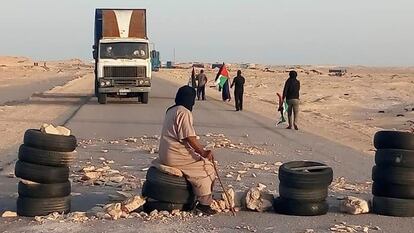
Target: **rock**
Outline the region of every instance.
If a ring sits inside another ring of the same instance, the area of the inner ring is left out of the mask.
[[[121,208],[122,207],[121,203],[112,203],[114,204],[110,204],[104,207],[105,212],[110,215],[113,220],[116,220],[120,218],[123,212]]]
[[[256,178],[258,176],[254,173],[251,174],[253,178]]]
[[[136,143],[138,139],[137,138],[133,138],[131,137],[124,140],[127,142],[132,142]]]
[[[225,202],[227,208],[230,209],[235,207],[235,193],[233,189],[231,188],[227,190],[227,195],[223,191],[222,195],[222,198]]]
[[[57,135],[61,135],[60,131],[56,129],[53,125],[49,124],[43,124],[40,129],[41,132],[47,134]]]
[[[158,210],[152,210],[154,211],[150,212],[149,216],[152,217],[157,217],[158,215]]]
[[[242,179],[241,180],[241,175],[239,174],[236,179],[236,181],[241,181]]]
[[[135,196],[130,198],[129,198],[125,201],[122,204],[123,209],[126,210],[127,213],[130,213],[136,210],[145,204],[146,200],[143,197],[139,196]]]
[[[259,188],[256,187],[252,188],[247,192],[245,200],[246,200],[246,209],[262,212],[272,208],[272,203],[273,195],[266,193],[262,193],[262,192]]]
[[[351,196],[347,196],[340,204],[340,211],[346,213],[352,214],[354,215],[366,213],[369,213],[369,205],[368,201],[358,198]]]
[[[86,172],[94,171],[96,169],[95,166],[88,166],[83,168],[82,167],[81,171]]]
[[[111,215],[108,214],[104,212],[97,212],[95,216],[99,219],[112,219]]]
[[[104,149],[100,151],[103,153],[108,153],[110,151],[106,149]],[[102,160],[101,157],[100,160]],[[103,160],[105,160],[104,158]]]
[[[261,183],[258,184],[258,189],[261,191],[263,191],[267,186]]]
[[[14,173],[10,173],[6,176],[9,178],[16,178],[15,174]]]
[[[141,216],[139,213],[135,212],[129,214],[129,218],[140,218]]]
[[[57,126],[56,129],[60,134],[61,135],[66,136],[70,136],[71,134],[71,130],[65,127],[61,126]]]
[[[180,215],[180,210],[176,209],[172,210],[171,214],[175,216],[178,215]]]
[[[108,179],[112,182],[119,183],[121,183],[125,178],[125,177],[121,175],[116,175],[118,176],[113,176]]]
[[[15,212],[9,211],[5,211],[2,215],[1,217],[6,218],[10,218],[17,217],[17,213]]]
[[[244,171],[237,171],[238,174],[246,174],[248,172],[246,171],[242,170]]]
[[[100,178],[102,174],[103,173],[97,172],[85,172],[85,173],[81,179],[86,181],[87,180],[96,180]]]
[[[227,175],[224,177],[229,178],[233,178],[233,175],[229,174],[225,174]]]

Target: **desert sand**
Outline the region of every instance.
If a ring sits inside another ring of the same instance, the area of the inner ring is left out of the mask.
[[[372,144],[373,135],[379,130],[385,129],[396,130],[413,131],[414,123],[414,67],[365,67],[361,66],[347,67],[347,75],[340,77],[329,75],[329,69],[335,67],[327,66],[263,66],[259,65],[251,69],[241,69],[246,80],[245,89],[245,110],[259,113],[275,120],[274,127],[285,130],[286,125],[276,125],[280,115],[277,111],[277,92],[281,93],[286,79],[290,70],[296,70],[301,84],[301,99],[299,126],[301,130],[307,131],[351,147],[369,154],[373,154],[374,148]],[[164,78],[183,85],[187,83],[191,73],[190,64],[181,64],[179,69],[162,69],[159,74]],[[218,69],[205,68],[205,72],[210,80],[208,85],[212,87]],[[220,100],[220,94],[216,88],[207,88],[207,94]],[[235,76],[240,65],[228,65],[231,77]],[[196,68],[198,73],[201,68]]]

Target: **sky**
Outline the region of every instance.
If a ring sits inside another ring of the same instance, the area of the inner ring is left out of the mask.
[[[409,0],[221,0],[37,0],[2,0],[0,11],[0,55],[28,56],[40,60],[50,60],[74,58],[92,59],[94,8],[147,8],[148,33],[151,41],[161,53],[162,60],[174,60],[174,51],[176,63],[186,61],[239,63],[245,62],[280,65],[293,64],[396,66],[414,66],[414,1]]]

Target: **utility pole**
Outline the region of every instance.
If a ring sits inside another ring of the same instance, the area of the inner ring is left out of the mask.
[[[176,51],[174,47],[173,52],[173,59],[175,65],[176,62]]]

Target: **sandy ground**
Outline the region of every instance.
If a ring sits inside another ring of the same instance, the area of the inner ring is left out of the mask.
[[[297,70],[298,78],[301,82],[301,99],[299,127],[304,130],[351,147],[363,152],[373,154],[372,138],[376,131],[383,129],[412,130],[414,123],[414,67],[402,68],[387,68],[353,67],[347,68],[348,73],[342,77],[329,76],[329,66],[287,66],[269,67],[259,66],[254,69],[241,69],[246,80],[245,89],[245,110],[256,112],[275,120],[275,127],[280,115],[277,111],[277,92],[281,93],[289,70]],[[177,83],[186,84],[191,73],[191,68],[181,69],[164,69],[160,71],[160,76]],[[209,87],[206,94],[216,98],[220,98],[220,94],[217,89]],[[208,78],[213,81],[218,70],[205,69]],[[239,65],[229,65],[230,76],[234,77]],[[212,81],[208,85],[213,85]],[[286,127],[281,125],[277,127]]]
[[[57,123],[60,116],[70,111],[74,108],[75,104],[79,102],[81,98],[77,94],[89,93],[91,89],[89,85],[93,86],[93,81],[90,68],[77,60],[73,60],[62,62],[48,62],[46,67],[33,67],[33,61],[27,58],[16,57],[0,57],[0,86],[6,86],[11,88],[17,85],[29,85],[34,82],[45,81],[49,80],[54,77],[58,78],[61,75],[73,75],[76,79],[68,83],[63,87],[58,86],[41,94],[36,94],[26,101],[13,103],[9,103],[0,107],[0,135],[2,139],[0,142],[0,151],[6,151],[11,150],[16,143],[23,140],[24,131],[29,128],[39,128],[42,123]],[[2,155],[0,161],[7,161],[7,155]],[[10,154],[15,157],[15,153]]]

